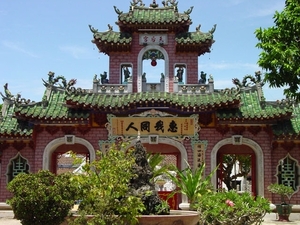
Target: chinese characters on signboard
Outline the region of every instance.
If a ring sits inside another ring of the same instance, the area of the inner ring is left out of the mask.
[[[165,34],[141,34],[139,37],[139,43],[140,45],[149,44],[167,44],[167,35]]]
[[[189,136],[194,135],[195,129],[195,119],[188,117],[163,117],[165,118],[157,117],[114,117],[111,121],[112,136],[124,135],[133,136],[138,134],[139,131],[141,135],[148,135],[153,134],[165,136],[183,136],[181,135]]]

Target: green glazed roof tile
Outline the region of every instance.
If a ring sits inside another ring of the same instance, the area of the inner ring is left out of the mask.
[[[144,25],[144,24],[163,23],[173,23],[175,24],[180,23],[184,23],[190,21],[190,16],[184,13],[178,13],[178,11],[173,7],[155,8],[145,7],[135,6],[127,13],[123,13],[119,15],[119,18],[118,18],[121,23],[134,23]]]
[[[51,93],[49,100],[46,106],[41,102],[33,104],[28,104],[16,105],[14,112],[15,112],[16,116],[23,117],[34,120],[62,120],[71,118],[72,119],[82,119],[82,118],[86,119],[89,117],[89,113],[85,112],[81,112],[79,113],[65,106],[65,92],[60,90],[53,90]]]
[[[15,118],[14,117],[14,106],[12,105],[11,104],[6,112],[6,114],[4,117],[0,118],[0,135],[2,136],[6,135],[13,136],[22,136],[27,137],[31,135],[33,130],[29,123],[27,122],[23,122],[19,121]]]
[[[229,105],[238,104],[240,98],[237,96],[226,95],[218,93],[210,94],[185,94],[173,93],[151,92],[143,92],[141,93],[133,93],[120,95],[98,94],[74,94],[66,96],[68,103],[78,107],[95,108],[95,107],[100,109],[105,108],[115,108],[113,109],[121,108],[124,106],[129,106],[133,104],[142,105],[148,105],[152,104],[157,104],[157,102],[164,102],[170,105],[180,107],[191,107],[210,108],[223,107]]]
[[[117,32],[110,30],[111,31],[99,32],[94,33],[94,40],[95,38],[97,42],[102,43],[102,42],[105,43],[111,44],[115,43],[119,43],[124,44],[122,43],[129,44],[130,44],[132,40],[132,37],[128,35],[123,35],[122,33],[118,32]]]
[[[217,115],[218,119],[221,120],[226,120],[236,118],[244,120],[250,120],[257,119],[264,120],[277,118],[282,117],[287,117],[291,115],[293,109],[290,107],[282,107],[278,105],[268,104],[265,105],[265,107],[262,107],[260,102],[259,100],[258,93],[255,91],[251,91],[247,92],[241,92],[241,105],[240,107],[236,109],[224,110],[218,110]]]

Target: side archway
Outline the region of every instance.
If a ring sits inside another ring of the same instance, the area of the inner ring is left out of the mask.
[[[256,158],[255,167],[256,165],[257,189],[257,194],[261,196],[264,196],[264,166],[263,152],[260,146],[254,141],[250,139],[244,137],[243,136],[241,145],[245,145],[249,147],[254,151]],[[217,154],[221,147],[225,145],[229,145],[232,144],[232,138],[227,138],[217,143],[212,150],[211,155],[211,168],[215,168],[217,165]],[[217,187],[217,174],[215,173],[212,178],[212,183],[215,188]]]
[[[65,137],[61,137],[53,140],[46,145],[43,155],[43,169],[46,170],[50,170],[50,164],[51,156],[57,148],[58,147],[66,143],[65,141]],[[87,148],[89,152],[91,162],[92,161],[95,159],[95,151],[92,145],[86,140],[78,137],[74,137],[74,143],[81,144]]]

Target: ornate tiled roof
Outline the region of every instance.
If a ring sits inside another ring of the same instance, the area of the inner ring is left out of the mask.
[[[66,107],[65,102],[65,90],[56,87],[52,87],[52,90],[47,89],[45,93],[45,99],[41,102],[30,104],[26,104],[16,105],[14,110],[15,116],[19,118],[23,118],[27,120],[35,121],[35,123],[49,123],[56,122],[60,121],[60,123],[82,123],[86,122],[89,117],[89,112],[81,110],[76,110]],[[47,94],[48,95],[47,100],[46,99]]]
[[[215,42],[213,39],[213,34],[215,30],[216,26],[216,24],[209,32],[205,33],[201,32],[200,29],[196,28],[196,32],[189,32],[178,34],[175,39],[176,43],[176,50],[179,52],[185,52],[183,51],[190,52],[198,52],[198,55],[205,54],[203,53],[210,52],[211,45]]]
[[[176,32],[174,33],[183,32],[187,32],[190,24],[193,23],[189,15],[192,11],[193,7],[179,14],[177,6],[178,2],[172,1],[165,1],[165,3],[162,7],[157,4],[150,4],[149,7],[144,5],[140,0],[140,4],[133,2],[128,13],[124,13],[114,6],[115,10],[118,15],[118,20],[117,24],[120,28],[121,32],[129,32],[131,33],[139,30],[140,29],[167,29],[171,32]]]
[[[219,121],[232,121],[230,122],[238,121],[236,122],[245,121],[253,121],[262,122],[273,121],[280,118],[286,118],[290,117],[293,111],[292,106],[288,105],[283,105],[279,103],[270,104],[259,100],[258,91],[249,91],[240,93],[241,99],[241,104],[238,109],[222,110],[218,110],[216,115]]]
[[[94,40],[93,38],[92,43],[96,44],[100,52],[107,54],[112,51],[125,51],[125,52],[130,50],[131,46],[132,39],[131,34],[127,33],[117,32],[113,31],[111,26],[109,26],[109,30],[104,32],[98,32],[98,30],[93,28],[91,25],[89,25],[90,29],[93,33]]]
[[[277,124],[273,126],[273,132],[275,136],[279,139],[290,139],[299,138],[300,134],[300,105],[298,104],[292,106],[293,112],[292,117],[293,118],[279,121],[278,122]]]
[[[214,110],[220,108],[237,107],[239,103],[239,97],[233,94],[231,95],[227,95],[219,93],[207,94],[185,94],[162,92],[143,92],[141,93],[133,93],[120,95],[98,94],[91,93],[87,94],[74,94],[66,97],[67,104],[81,108],[104,110],[107,112],[123,112],[133,110],[142,107],[167,107],[171,110],[183,113],[189,113]]]
[[[0,117],[0,136],[3,137],[17,137],[15,136],[27,137],[31,136],[33,130],[28,121],[22,121],[16,120],[18,119],[14,117],[14,105],[12,104],[13,105],[8,105],[6,109],[6,113],[5,115]]]
[[[63,77],[54,78],[54,73],[49,73],[49,80],[44,82],[46,89],[42,102],[36,102],[24,101],[18,96],[16,98],[8,92],[1,96],[8,101],[3,106],[3,116],[0,117],[0,138],[19,136],[28,137],[32,135],[32,130],[33,124],[88,124],[90,115],[95,112],[101,113],[128,114],[149,108],[161,108],[170,112],[178,114],[189,114],[205,112],[215,113],[217,119],[216,122],[222,124],[249,124],[258,123],[271,125],[274,133],[278,138],[283,137],[298,137],[300,134],[300,106],[287,100],[276,102],[265,102],[262,93],[255,88],[242,88],[239,81],[239,88],[221,90],[210,93],[188,93],[150,92],[117,94],[111,93],[94,93],[87,91],[77,91],[72,86],[77,81],[73,79],[68,83]],[[62,84],[57,83],[61,80]]]
[[[137,32],[151,32],[176,33],[176,51],[181,52],[183,51],[196,52],[200,55],[210,51],[210,47],[214,43],[213,34],[216,28],[216,24],[211,30],[206,33],[200,31],[200,25],[197,27],[195,32],[189,32],[189,27],[192,22],[189,15],[192,11],[193,7],[181,13],[178,13],[177,2],[173,1],[166,1],[162,7],[155,3],[151,4],[147,8],[140,0],[140,5],[136,2],[132,2],[129,12],[124,13],[114,6],[115,10],[118,15],[118,21],[116,24],[119,26],[120,32],[113,31],[113,28],[110,24],[108,31],[101,32],[89,25],[90,29],[93,33],[94,39],[91,41],[96,44],[100,52],[107,54],[112,51],[131,51],[132,33]]]

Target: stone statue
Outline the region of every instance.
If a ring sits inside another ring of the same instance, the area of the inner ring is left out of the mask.
[[[142,75],[142,81],[145,82],[146,82],[146,75],[145,71]]]
[[[129,67],[124,67],[124,81],[127,82],[130,77],[130,72],[128,68]]]
[[[183,80],[183,74],[184,70],[183,67],[179,67],[177,70],[177,75],[176,76],[178,80],[178,82],[182,82]]]
[[[200,75],[199,84],[205,84],[206,82],[206,76],[207,74],[202,71],[201,71]]]
[[[161,75],[160,82],[164,82],[165,78],[165,77],[164,73],[161,73]]]
[[[105,84],[109,83],[109,80],[107,78],[107,73],[108,72],[104,71],[104,74],[100,74],[101,80],[101,84]]]

